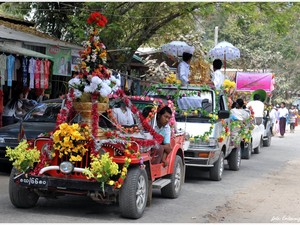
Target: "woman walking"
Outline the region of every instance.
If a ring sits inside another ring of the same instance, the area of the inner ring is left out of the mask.
[[[281,136],[279,137],[283,138],[285,133],[286,127],[286,119],[289,113],[288,109],[285,106],[285,102],[281,102],[281,103],[280,107],[278,111],[279,111],[279,126],[280,134]]]
[[[292,105],[290,110],[289,111],[289,115],[290,131],[292,133],[294,133],[295,128],[295,124],[297,116],[297,108],[296,110],[294,105]]]

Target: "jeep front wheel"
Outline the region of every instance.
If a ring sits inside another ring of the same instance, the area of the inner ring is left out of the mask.
[[[233,149],[228,158],[228,161],[229,169],[234,171],[238,171],[240,169],[241,159],[241,150],[240,148],[236,148],[234,149]]]
[[[242,159],[250,159],[252,154],[252,143],[250,142],[248,143],[244,143],[244,147],[242,149]]]
[[[31,208],[35,206],[39,198],[39,195],[34,192],[34,191],[21,186],[21,185],[16,184],[14,181],[14,177],[17,172],[17,171],[14,167],[11,171],[9,183],[9,194],[10,200],[13,205],[18,208]]]
[[[224,153],[221,151],[220,155],[218,159],[214,164],[215,165],[211,168],[210,169],[210,179],[216,181],[220,181],[222,179],[222,175],[224,170]]]
[[[180,156],[176,155],[174,166],[174,170],[172,174],[170,175],[171,183],[161,189],[161,192],[162,196],[169,198],[176,198],[178,197],[181,190],[182,185],[184,180],[184,171],[183,164],[182,160]]]
[[[148,189],[148,181],[147,174],[145,170],[138,167],[128,169],[128,173],[123,185],[121,188],[119,198],[119,204],[122,216],[128,218],[137,219],[142,216],[147,203]]]
[[[259,144],[255,149],[254,147],[254,152],[255,154],[259,154],[263,145],[263,140],[261,139]]]

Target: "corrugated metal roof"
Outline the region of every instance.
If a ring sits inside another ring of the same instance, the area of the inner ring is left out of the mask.
[[[72,44],[58,40],[55,40],[51,38],[46,38],[40,37],[30,33],[16,30],[3,25],[0,25],[0,38],[10,40],[23,41],[21,42],[31,43],[36,45],[39,44],[43,46],[50,45],[54,45],[62,47],[77,49],[81,49],[83,47],[76,45]]]
[[[17,54],[27,56],[35,57],[39,58],[43,58],[52,59],[53,57],[47,55],[34,51],[24,48],[15,45],[4,43],[6,44],[0,44],[0,51],[4,52],[8,52],[13,54]]]

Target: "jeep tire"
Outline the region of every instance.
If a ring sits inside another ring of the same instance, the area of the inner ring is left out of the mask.
[[[178,197],[181,190],[184,179],[184,169],[182,160],[180,156],[176,155],[175,161],[174,164],[174,169],[173,173],[169,175],[169,179],[171,179],[171,183],[167,185],[161,189],[161,194],[163,197],[172,198],[176,198]]]
[[[263,145],[263,140],[261,139],[259,144],[258,147],[254,148],[254,152],[255,154],[259,154],[261,150],[261,148]]]
[[[230,170],[237,171],[240,169],[241,159],[241,148],[234,148],[231,152],[228,158],[227,159],[229,167]]]
[[[265,140],[263,140],[263,146],[265,147],[269,147],[271,144],[271,140],[272,136],[271,131],[269,131],[267,137],[267,139]]]
[[[213,167],[211,168],[210,169],[210,179],[216,181],[220,181],[222,179],[222,175],[224,170],[224,154],[222,150],[220,153],[220,155],[217,161],[215,162]]]
[[[252,150],[252,142],[248,143],[244,143],[244,146],[242,149],[242,159],[249,159],[251,158]],[[246,148],[245,146],[246,144],[247,146]]]
[[[12,168],[9,181],[9,194],[10,200],[13,205],[18,208],[31,208],[35,206],[39,198],[39,195],[32,190],[24,187],[14,182],[14,177],[17,172],[16,168]]]
[[[127,218],[136,219],[140,218],[142,216],[147,203],[148,191],[149,190],[148,183],[148,179],[147,174],[145,170],[138,167],[133,167],[135,168],[128,169],[128,173],[123,185],[120,190],[119,199],[119,204],[122,216]]]

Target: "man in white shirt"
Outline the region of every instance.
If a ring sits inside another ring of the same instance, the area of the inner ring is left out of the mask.
[[[212,80],[216,89],[220,89],[220,88],[223,84],[225,79],[224,75],[220,70],[222,66],[222,61],[219,59],[215,59],[213,62],[213,68],[214,72],[212,76]]]
[[[281,103],[280,107],[278,111],[279,111],[279,126],[280,134],[281,136],[279,137],[283,138],[285,133],[286,127],[286,119],[289,113],[287,108],[285,106],[285,102],[281,102]]]
[[[253,98],[254,100],[249,102],[246,106],[248,108],[250,108],[251,107],[254,113],[255,121],[256,119],[256,124],[259,125],[262,123],[264,114],[264,104],[261,100],[260,102],[260,96],[259,94],[255,94]]]
[[[189,83],[189,79],[188,79],[190,71],[190,64],[189,66],[192,56],[192,54],[185,52],[183,52],[183,56],[182,57],[183,61],[179,63],[177,70],[178,77],[176,78],[180,80],[183,85],[187,85]]]
[[[113,112],[114,116],[117,120],[122,126],[130,126],[134,125],[134,121],[133,116],[131,110],[127,107],[126,106],[124,102],[121,102],[120,107],[121,108],[113,108]]]

